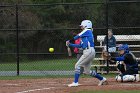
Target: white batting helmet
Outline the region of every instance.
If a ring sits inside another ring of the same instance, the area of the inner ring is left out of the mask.
[[[83,26],[85,28],[92,28],[92,22],[89,20],[84,20],[82,21],[80,26]]]

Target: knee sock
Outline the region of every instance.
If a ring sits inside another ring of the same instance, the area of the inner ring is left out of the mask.
[[[77,83],[79,79],[80,75],[81,74],[75,73],[75,74],[74,78],[75,76],[74,82]]]
[[[101,75],[97,74],[96,73],[95,77],[100,80],[103,80],[103,77]]]
[[[96,78],[100,80],[103,80],[103,77],[95,72],[96,71],[91,71],[90,74],[91,76]]]

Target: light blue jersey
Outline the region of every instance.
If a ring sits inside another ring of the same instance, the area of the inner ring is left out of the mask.
[[[79,39],[77,38],[81,38],[81,43],[79,44],[73,44],[71,42],[69,46],[74,47],[81,48],[85,49],[90,47],[94,47],[94,37],[92,33],[92,30],[90,29],[86,29],[84,30],[76,36],[75,35],[74,40]]]

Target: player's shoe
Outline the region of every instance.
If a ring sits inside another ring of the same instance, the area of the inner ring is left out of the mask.
[[[68,87],[77,87],[79,85],[77,81],[77,83],[73,82],[73,83],[68,85]]]
[[[100,86],[104,84],[107,84],[107,79],[103,77],[103,80],[100,80],[98,86]]]

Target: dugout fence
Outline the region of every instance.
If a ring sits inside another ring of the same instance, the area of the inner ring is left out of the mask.
[[[68,57],[67,50],[66,51],[65,41],[73,37],[74,36],[73,32],[79,33],[80,30],[78,26],[83,19],[89,19],[93,21],[94,26],[93,26],[95,38],[95,46],[101,46],[97,40],[97,35],[107,35],[108,29],[112,29],[115,35],[140,35],[140,7],[139,9],[140,1],[122,1],[110,0],[106,2],[102,1],[100,2],[89,2],[71,3],[63,2],[59,3],[43,4],[24,4],[20,3],[14,4],[0,4],[0,43],[1,41],[0,48],[0,67],[1,71],[0,74],[1,76],[10,75],[43,75],[47,76],[52,75],[73,75],[74,65],[76,61],[76,56],[73,52],[73,57]],[[96,53],[96,58],[100,58],[100,52],[102,51],[101,47],[96,49],[97,55]],[[108,74],[111,69],[107,60],[106,70]],[[54,47],[55,50],[54,53],[51,53],[47,50],[51,47]],[[135,42],[127,42],[128,44],[135,45],[139,45],[139,41]],[[131,47],[133,51],[139,51],[139,48]],[[99,64],[98,60],[94,61],[93,60],[93,64]],[[138,52],[136,53],[137,57],[140,57]],[[124,42],[116,42],[119,44]],[[94,69],[96,68],[91,68]]]

